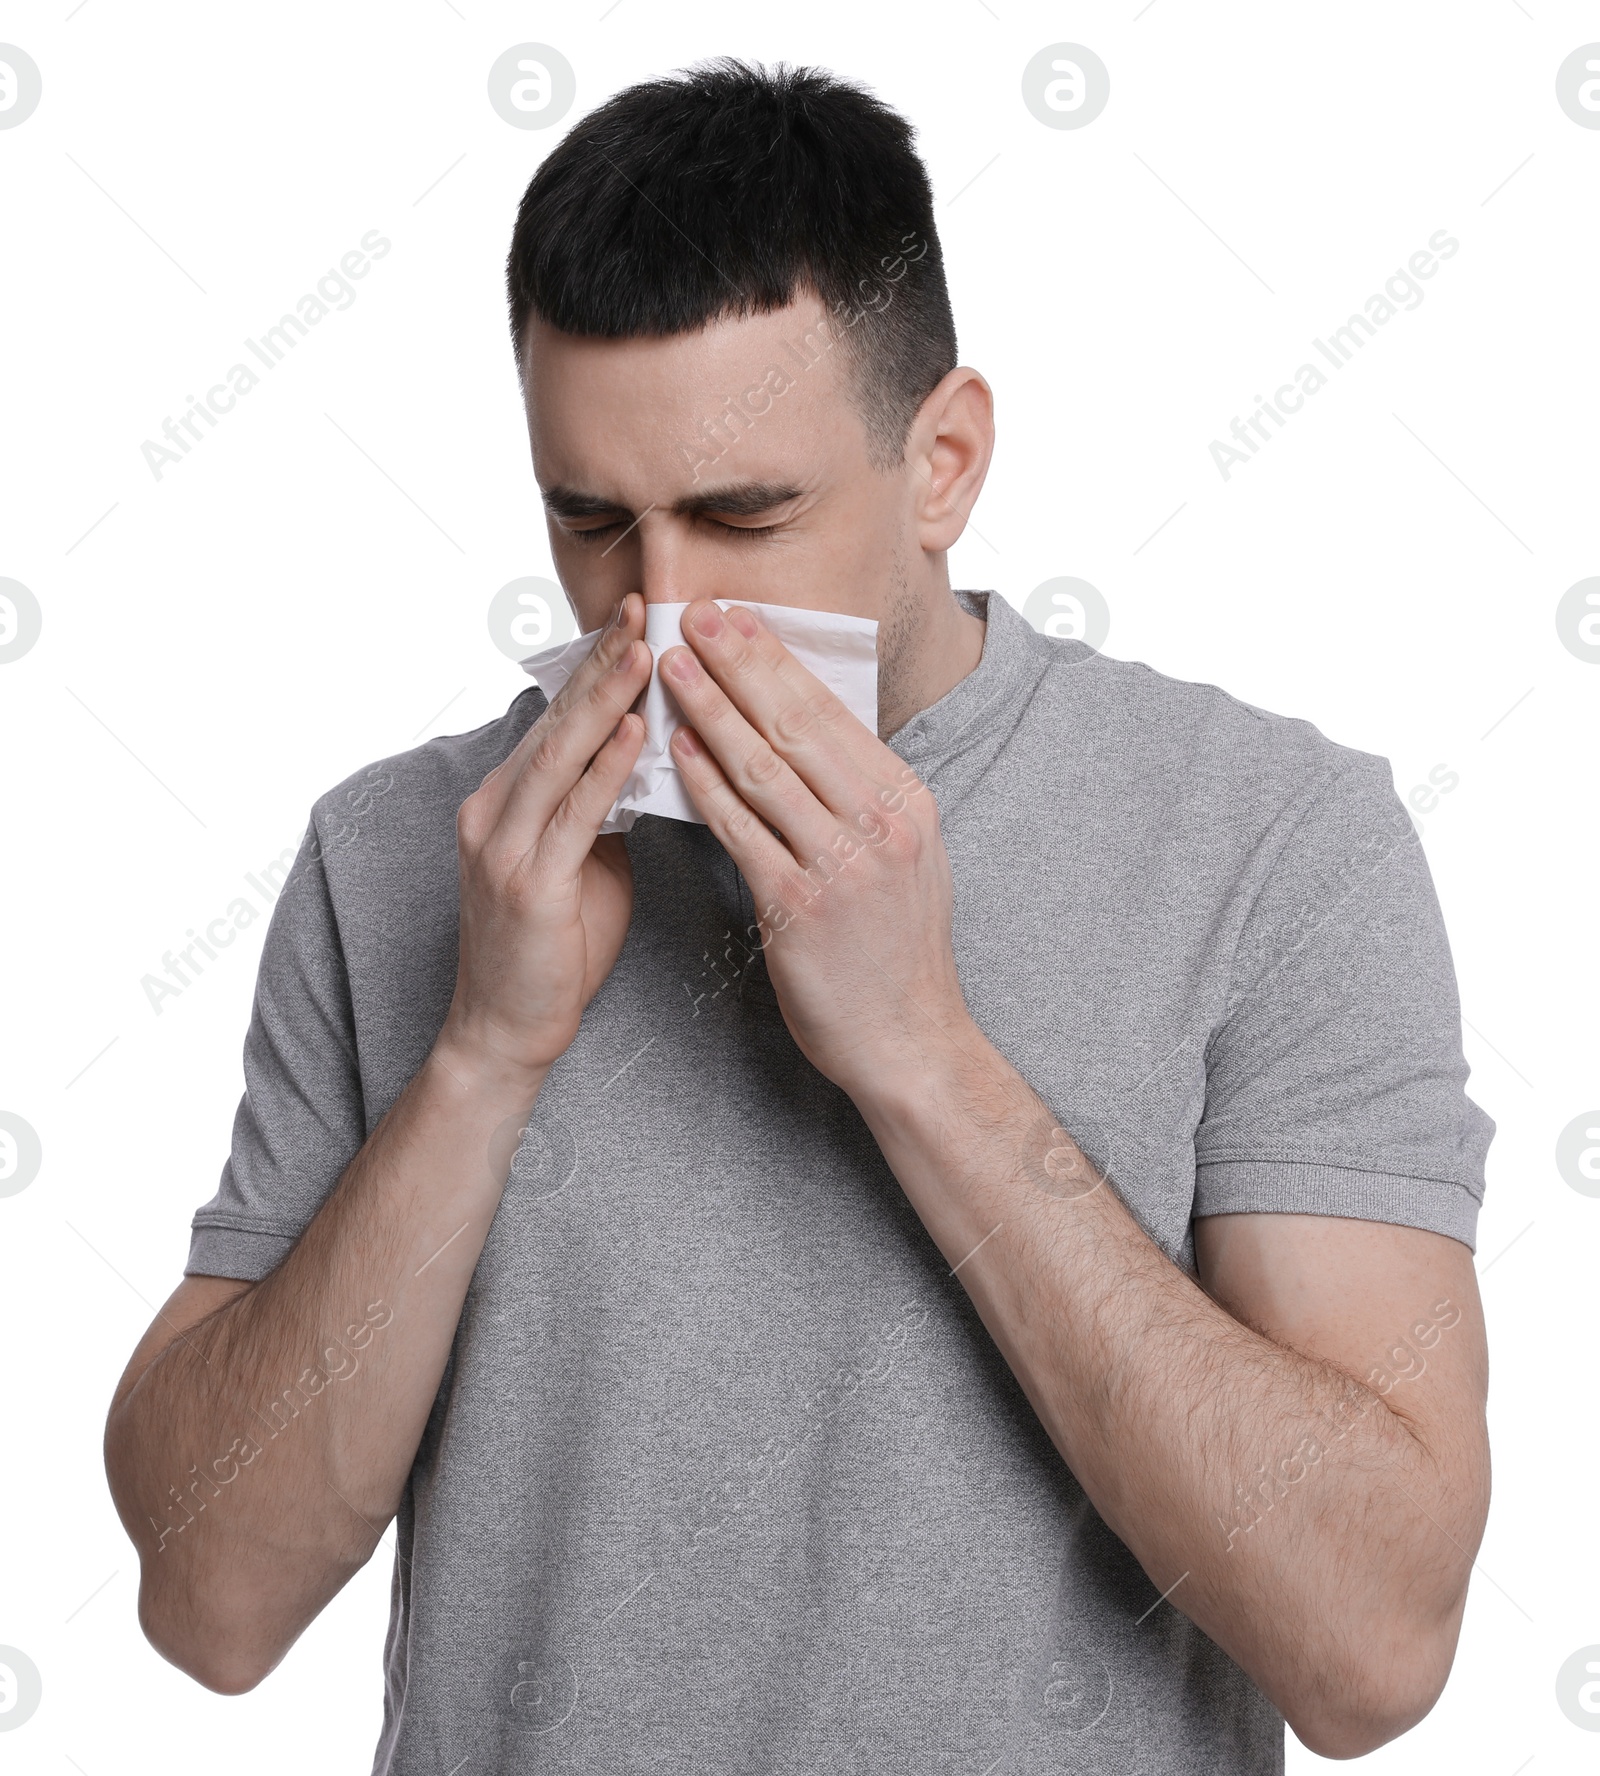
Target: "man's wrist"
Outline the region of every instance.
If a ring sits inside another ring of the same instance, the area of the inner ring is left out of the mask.
[[[509,1107],[530,1107],[537,1098],[550,1067],[507,1057],[489,1044],[463,1035],[447,1026],[439,1034],[430,1051],[427,1063],[442,1070],[461,1092]]]
[[[964,1011],[943,1024],[907,1054],[870,1071],[851,1094],[865,1121],[877,1132],[880,1128],[908,1133],[933,1121],[942,1125],[977,1095],[988,1097],[983,1080],[1011,1070],[981,1030]]]

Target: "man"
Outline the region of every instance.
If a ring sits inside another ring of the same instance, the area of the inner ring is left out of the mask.
[[[1453,973],[1426,865],[1383,762],[1225,696],[1034,633],[1000,596],[949,590],[945,559],[982,487],[994,438],[989,387],[958,360],[927,181],[901,118],[829,76],[725,63],[622,93],[574,128],[528,186],[508,261],[513,336],[557,569],[594,652],[552,704],[528,688],[499,720],[360,772],[320,800],[264,949],[230,1165],[196,1220],[187,1274],[132,1358],[107,1426],[111,1485],[142,1560],[141,1623],[160,1652],[219,1692],[256,1685],[398,1519],[381,1771],[1280,1771],[1284,1720],[1319,1754],[1357,1756],[1420,1720],[1447,1677],[1487,1505],[1486,1360],[1471,1254],[1491,1122],[1466,1098]],[[690,604],[660,669],[686,719],[672,754],[706,825],[656,818],[597,837],[642,745],[646,604]],[[869,733],[741,606],[745,600],[877,619],[880,731]]]

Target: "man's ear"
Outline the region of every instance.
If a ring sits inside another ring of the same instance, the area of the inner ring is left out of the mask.
[[[947,374],[925,400],[912,425],[906,447],[906,465],[913,478],[911,489],[921,548],[928,553],[945,553],[960,536],[984,485],[994,445],[993,395],[985,379],[973,369],[958,366]]]

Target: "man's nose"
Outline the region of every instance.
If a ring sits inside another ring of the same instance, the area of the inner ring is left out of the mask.
[[[647,511],[639,520],[633,533],[636,543],[640,590],[647,604],[686,603],[704,594],[693,569],[691,541],[683,524],[669,514]]]

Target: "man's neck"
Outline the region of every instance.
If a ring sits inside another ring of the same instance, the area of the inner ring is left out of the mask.
[[[981,659],[986,631],[985,622],[971,614],[955,597],[946,579],[916,595],[908,587],[879,631],[879,737],[887,740],[920,711],[935,704],[974,670]]]

